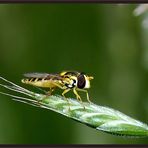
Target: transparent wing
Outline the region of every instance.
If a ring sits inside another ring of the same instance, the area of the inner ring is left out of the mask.
[[[55,74],[43,73],[25,73],[24,76],[28,78],[43,78],[47,80],[61,80],[62,78],[59,74]]]
[[[46,73],[27,73],[23,74],[25,77],[32,78],[44,78],[48,76],[50,74]]]

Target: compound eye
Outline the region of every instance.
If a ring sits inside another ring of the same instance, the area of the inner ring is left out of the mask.
[[[78,76],[78,80],[77,87],[81,89],[85,87],[86,82],[85,78],[83,74],[81,74]]]

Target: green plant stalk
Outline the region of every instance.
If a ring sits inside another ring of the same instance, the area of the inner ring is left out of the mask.
[[[7,93],[1,92],[0,93],[6,95],[10,96],[14,98],[13,100],[19,101],[25,103],[36,106],[41,108],[45,108],[56,112],[68,117],[76,121],[78,121],[97,130],[103,131],[111,134],[128,137],[144,137],[148,136],[148,126],[145,124],[126,115],[118,111],[108,107],[101,106],[86,102],[81,103],[76,99],[68,98],[68,100],[61,96],[48,96],[43,94],[39,94],[28,90],[13,83],[7,80],[2,77],[0,77],[0,81],[1,80],[9,84],[9,85],[4,84],[0,83],[0,86],[10,90],[15,91],[22,94],[25,94],[27,97],[18,96]]]

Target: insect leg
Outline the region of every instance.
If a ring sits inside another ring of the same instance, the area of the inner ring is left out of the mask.
[[[85,107],[83,103],[81,98],[77,92],[75,88],[74,87],[73,91],[77,98],[81,103],[85,110]]]
[[[73,91],[76,96],[77,99],[82,102],[82,100],[78,93],[77,92],[75,88],[74,87]]]
[[[55,89],[53,88],[49,88],[51,89],[47,92],[45,93],[50,96]]]
[[[62,94],[62,97],[63,95],[66,99],[65,95],[67,92],[71,90],[72,89],[65,89]]]
[[[88,102],[91,103],[89,96],[88,91],[83,89],[76,89],[79,91],[85,92],[87,97]]]
[[[47,96],[51,96],[51,94],[54,90],[54,88],[50,88],[50,91],[45,91],[45,93]],[[42,102],[47,98],[44,98],[40,100],[39,99],[37,103],[40,104],[40,102]]]
[[[67,101],[69,105],[69,111],[70,109],[70,105],[69,101],[65,96],[65,94],[71,90],[72,89],[67,89],[63,91],[62,95],[65,99],[66,98]]]
[[[54,83],[53,84],[61,89],[64,89],[60,84]]]
[[[48,92],[36,86],[34,86],[34,87],[43,92],[46,94]]]

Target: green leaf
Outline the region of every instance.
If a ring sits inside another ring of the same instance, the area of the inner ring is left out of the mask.
[[[48,96],[43,94],[39,94],[28,90],[13,83],[7,80],[2,77],[0,77],[0,79],[8,83],[9,85],[4,84],[0,83],[0,86],[12,91],[15,91],[22,94],[24,94],[28,97],[24,97],[17,95],[18,96],[14,95],[8,93],[0,92],[2,94],[10,96],[16,99],[14,100],[18,101],[32,105],[42,108],[45,108],[54,111],[70,118],[77,121],[87,125],[98,130],[112,134],[121,136],[132,137],[144,137],[148,136],[148,126],[145,124],[126,115],[118,111],[111,108],[97,105],[92,103],[84,102],[82,103],[75,99],[68,98],[68,100],[61,96]]]

